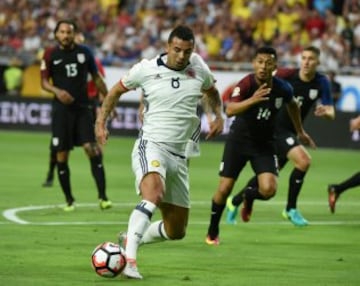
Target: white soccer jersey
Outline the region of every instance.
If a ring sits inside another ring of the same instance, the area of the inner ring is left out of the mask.
[[[165,65],[166,61],[166,54],[150,60],[145,59],[133,66],[125,77],[121,80],[121,84],[128,89],[132,89],[141,88],[144,96],[144,115],[141,133],[142,138],[150,141],[168,144],[181,145],[185,145],[199,124],[199,119],[197,115],[197,105],[202,95],[202,91],[211,88],[214,84],[214,77],[207,65],[198,54],[193,53],[190,59],[190,63],[183,71],[176,71],[169,68]]]

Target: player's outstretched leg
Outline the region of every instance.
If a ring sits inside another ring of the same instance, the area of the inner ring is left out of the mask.
[[[346,191],[350,189],[360,185],[360,172],[357,172],[347,179],[338,184],[330,184],[328,187],[328,198],[330,210],[333,214],[335,211],[335,205],[341,194]]]
[[[243,200],[243,204],[241,210],[241,217],[244,222],[249,222],[250,220],[253,208],[253,205],[254,201],[252,199],[246,198]]]
[[[230,196],[227,198],[226,205],[226,220],[227,224],[236,224],[236,220],[238,213],[238,206],[235,206],[232,202],[233,198],[234,197]]]
[[[334,185],[329,185],[327,189],[328,193],[328,202],[329,208],[331,213],[335,213],[335,209],[336,203],[339,197],[339,195],[336,191],[336,186]]]

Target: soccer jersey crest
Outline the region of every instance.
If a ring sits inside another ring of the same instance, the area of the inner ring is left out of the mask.
[[[153,160],[152,162],[151,160],[151,165],[154,167],[159,167],[160,166],[160,162],[157,160]]]
[[[312,100],[316,99],[318,96],[318,90],[316,89],[310,89],[309,92],[309,98]]]
[[[195,71],[194,70],[190,68],[190,69],[186,71],[187,76],[192,77],[190,78],[195,78]]]
[[[79,63],[84,63],[85,61],[85,54],[81,53],[77,54],[77,59]]]
[[[275,108],[278,109],[282,106],[283,102],[283,98],[276,98],[275,101]]]
[[[235,87],[231,95],[231,97],[235,97],[240,96],[240,87]]]

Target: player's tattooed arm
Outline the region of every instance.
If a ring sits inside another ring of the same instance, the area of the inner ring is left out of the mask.
[[[203,107],[205,112],[208,113],[212,112],[217,117],[222,117],[222,103],[218,89],[217,89],[214,87],[204,93],[205,95],[205,97],[203,99]]]
[[[95,132],[97,140],[101,145],[105,144],[108,137],[109,133],[106,127],[106,121],[109,116],[114,109],[121,95],[127,91],[121,84],[115,84],[110,90],[105,97],[99,112],[97,116],[95,127]]]
[[[224,121],[222,115],[222,102],[217,88],[213,87],[205,92],[204,91],[203,103],[202,105],[207,116],[210,129],[206,137],[206,139],[212,138],[213,137],[222,133],[224,124]],[[214,119],[213,120],[212,115],[216,115]]]

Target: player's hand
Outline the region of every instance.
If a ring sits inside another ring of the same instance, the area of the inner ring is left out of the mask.
[[[68,105],[72,103],[73,103],[74,99],[67,91],[63,90],[62,91],[61,89],[56,92],[56,96],[59,100],[61,102],[66,105]]]
[[[299,139],[301,142],[301,143],[314,149],[316,149],[316,145],[312,138],[305,132],[303,132],[298,134]]]
[[[106,144],[109,135],[109,131],[108,130],[103,123],[96,121],[95,126],[95,134],[97,142],[101,145],[101,146]]]
[[[326,105],[318,104],[315,109],[314,114],[315,116],[320,117],[331,120],[335,119],[335,109],[333,105]]]
[[[268,94],[271,92],[271,88],[267,87],[267,83],[264,83],[256,90],[251,98],[252,99],[257,102],[259,102],[269,100]]]
[[[212,120],[208,118],[209,130],[209,131],[205,139],[207,140],[221,134],[223,130],[224,122],[223,118],[221,116],[217,116],[214,120]]]
[[[326,109],[324,105],[320,104],[316,106],[314,113],[315,116],[319,116],[320,117],[325,115],[326,113]]]

